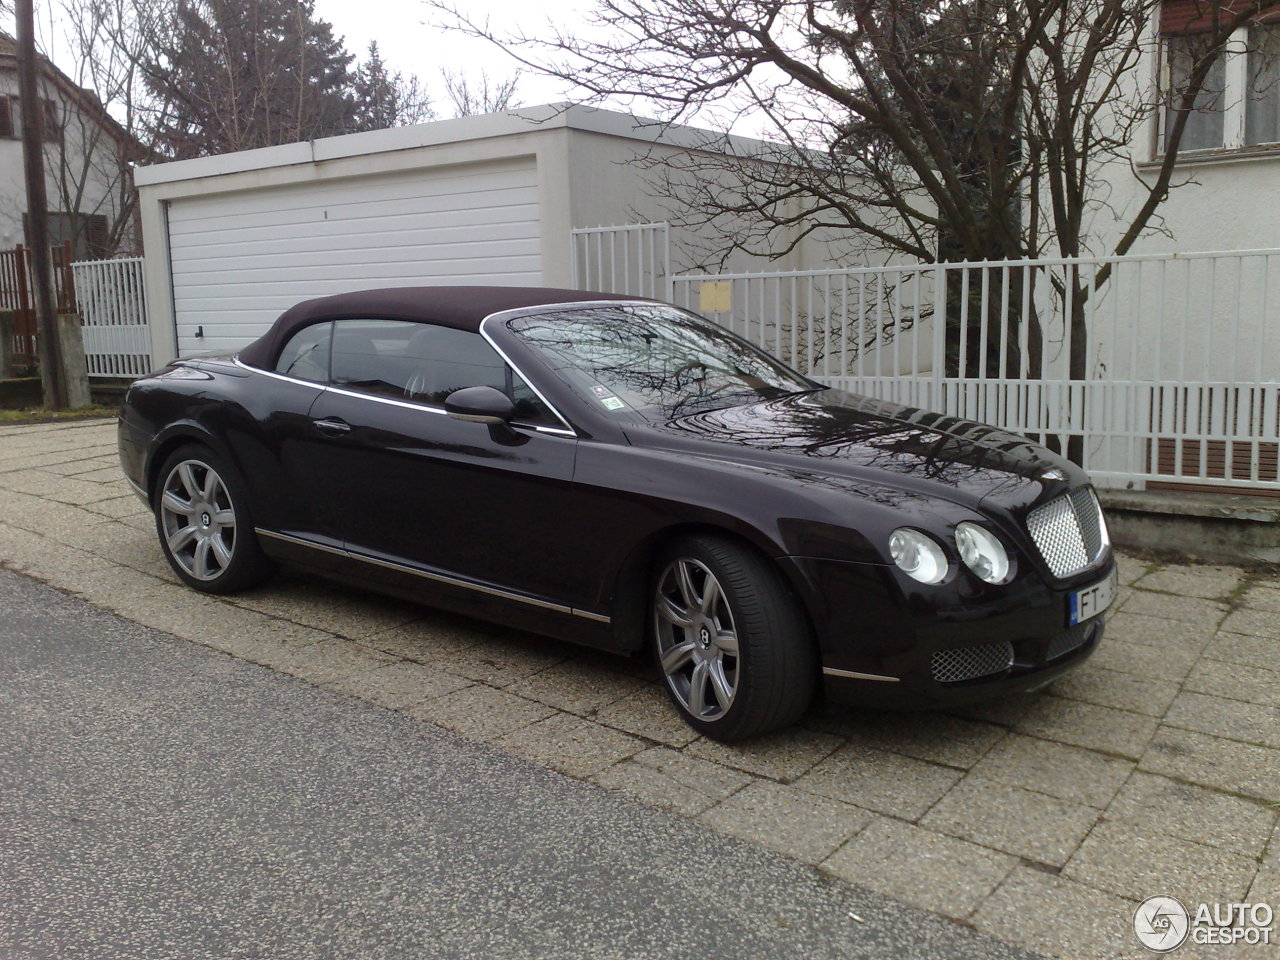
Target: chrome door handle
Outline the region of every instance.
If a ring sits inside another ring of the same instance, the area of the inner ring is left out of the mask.
[[[318,431],[330,436],[339,436],[350,432],[352,428],[348,423],[339,418],[326,418],[312,421],[314,426]]]

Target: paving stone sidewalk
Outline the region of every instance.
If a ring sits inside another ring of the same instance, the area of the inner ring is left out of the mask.
[[[442,726],[545,767],[624,793],[1020,945],[1073,960],[1143,957],[1130,926],[1137,901],[1159,892],[1190,901],[1266,901],[1280,908],[1280,578],[1233,568],[1153,563],[1129,556],[1121,559],[1121,594],[1102,647],[1087,665],[1044,692],[946,714],[827,713],[771,739],[732,748],[698,737],[677,719],[647,661],[621,659],[285,573],[262,589],[225,599],[200,596],[178,584],[160,554],[151,519],[118,471],[113,421],[0,427],[0,563],[141,623]],[[1229,948],[1186,945],[1176,957],[1280,958],[1280,945]]]

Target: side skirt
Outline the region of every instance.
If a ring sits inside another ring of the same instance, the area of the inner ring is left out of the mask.
[[[267,551],[285,562],[294,562],[331,579],[355,581],[362,587],[494,622],[608,650],[616,650],[608,616],[531,596],[512,590],[384,558],[371,556],[289,534],[255,527],[255,532],[275,548]]]

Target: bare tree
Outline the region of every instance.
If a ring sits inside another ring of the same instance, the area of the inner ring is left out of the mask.
[[[705,152],[648,157],[657,184],[676,203],[678,219],[718,237],[722,257],[735,250],[774,256],[788,252],[814,231],[849,236],[869,249],[929,260],[972,261],[1127,253],[1141,236],[1160,228],[1159,207],[1179,181],[1176,167],[1188,122],[1205,105],[1206,86],[1236,30],[1280,6],[1280,0],[1195,0],[1195,24],[1169,88],[1155,92],[1140,70],[1159,49],[1160,0],[596,0],[589,36],[503,35],[446,0],[430,0],[454,28],[496,42],[528,67],[571,83],[591,101],[639,103],[665,123],[692,120],[718,127]],[[1070,270],[1056,278],[1060,298],[1070,303],[1071,378],[1087,375],[1086,304],[1111,275],[1106,266],[1089,282]],[[1162,127],[1155,164],[1133,180],[1140,200],[1122,211],[1109,209],[1104,175],[1132,163],[1133,144],[1155,121]],[[723,134],[748,125],[773,144],[745,151]],[[1014,349],[997,335],[989,340],[992,351]],[[1103,234],[1117,238],[1106,249],[1093,248]],[[1000,315],[985,317],[989,330],[1000,326]]]
[[[575,85],[588,99],[641,102],[669,123],[696,118],[726,130],[746,118],[776,144],[747,158],[706,156],[694,160],[731,174],[739,188],[726,200],[722,177],[686,190],[691,209],[723,224],[729,245],[778,256],[818,229],[844,230],[919,259],[986,259],[1086,252],[1084,223],[1102,201],[1090,189],[1103,163],[1127,159],[1134,134],[1161,104],[1149,97],[1127,102],[1143,54],[1155,40],[1149,24],[1159,15],[1159,0],[629,0],[597,0],[591,38],[501,35],[462,9],[437,0],[432,3],[456,28],[499,44],[527,66]],[[1171,92],[1160,169],[1143,181],[1148,196],[1124,226],[1113,253],[1125,253],[1142,234],[1171,187],[1187,117],[1196,110],[1208,76],[1236,28],[1275,8],[1280,0],[1199,0],[1201,24],[1185,79]],[[762,232],[742,233],[744,213],[770,234],[787,227],[787,246],[765,245]]]
[[[146,43],[132,0],[61,0],[60,19],[65,31],[61,43],[66,74],[51,65],[52,78],[47,88],[53,106],[43,151],[59,210],[65,214],[64,235],[80,256],[110,256],[119,252],[138,253],[140,240],[135,226],[136,200],[131,164],[149,155],[138,139],[144,96],[136,62]]]
[[[130,165],[147,154],[134,134],[139,99],[135,72],[116,44],[113,9],[126,6],[133,0],[62,0],[55,10],[46,10],[50,18],[41,37],[40,132],[51,215],[52,238],[56,241],[71,240],[77,255],[110,256],[121,250],[132,252],[137,248],[136,205]],[[5,215],[19,222],[26,207],[15,198],[6,205]],[[52,60],[54,50],[61,67]]]
[[[461,117],[508,110],[520,106],[520,102],[515,98],[517,85],[520,77],[519,71],[504,79],[492,79],[482,70],[477,76],[445,70],[442,74],[443,83],[455,117]]]

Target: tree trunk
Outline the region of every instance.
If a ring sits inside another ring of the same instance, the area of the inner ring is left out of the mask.
[[[1071,267],[1066,281],[1071,297],[1071,307],[1068,318],[1070,355],[1068,374],[1071,392],[1079,391],[1083,393],[1081,405],[1083,415],[1087,418],[1089,397],[1087,390],[1089,370],[1087,311],[1089,292],[1088,287],[1081,283],[1079,267]],[[1084,423],[1074,425],[1075,429],[1069,435],[1066,456],[1075,464],[1084,466]]]

